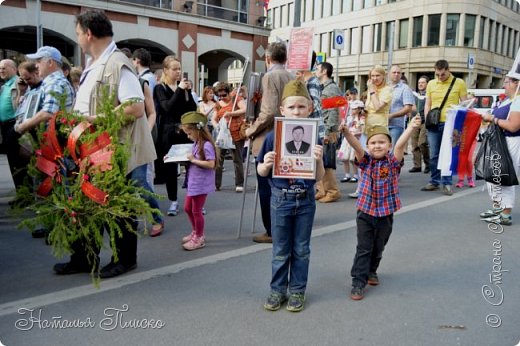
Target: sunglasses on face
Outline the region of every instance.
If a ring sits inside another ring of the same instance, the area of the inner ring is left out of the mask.
[[[228,93],[220,93],[216,95],[218,96],[216,97],[220,98],[224,98],[228,96]]]

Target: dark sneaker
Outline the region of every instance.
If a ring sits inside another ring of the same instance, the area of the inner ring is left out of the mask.
[[[352,300],[362,300],[364,296],[363,288],[359,287],[353,286],[351,290],[351,292],[350,296]]]
[[[379,285],[379,281],[378,277],[376,273],[370,273],[368,276],[368,281],[367,281],[369,285],[374,286],[375,286]]]
[[[430,168],[428,166],[424,169],[423,173],[427,174],[430,173]]]
[[[341,179],[340,182],[344,183],[345,182],[349,182],[351,179],[351,177],[345,177]]]
[[[135,263],[131,265],[127,266],[119,262],[117,263],[111,262],[102,268],[100,272],[99,277],[103,279],[118,276],[127,272],[133,270],[137,268],[137,264]]]
[[[453,190],[451,185],[444,185],[443,188],[443,193],[448,196],[452,196],[453,194]]]
[[[80,273],[90,273],[92,269],[92,268],[72,262],[68,262],[64,263],[59,263],[55,264],[53,268],[54,272],[58,275],[68,275]]]
[[[410,169],[409,171],[410,173],[414,173],[421,172],[422,171],[421,167],[414,167]]]
[[[284,303],[288,300],[287,299],[286,295],[275,292],[271,292],[271,293],[267,298],[264,304],[264,308],[267,310],[272,311],[276,311],[280,309],[283,303]]]
[[[486,222],[509,226],[512,225],[512,219],[511,215],[500,213],[499,215],[491,216],[486,218],[482,218],[481,220]]]
[[[487,210],[483,212],[479,215],[482,219],[491,217],[499,215],[503,210],[503,208],[492,208],[494,209]]]
[[[289,297],[286,309],[291,312],[299,312],[303,310],[304,308],[305,297],[304,293],[291,293]]]
[[[437,185],[431,184],[433,183],[429,183],[420,189],[422,190],[420,191],[434,191],[439,189],[439,186]]]

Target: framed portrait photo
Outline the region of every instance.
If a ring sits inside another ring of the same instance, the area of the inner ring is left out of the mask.
[[[273,178],[311,179],[315,179],[316,175],[316,163],[312,153],[313,147],[317,144],[319,119],[299,119],[280,117],[276,117],[274,125],[274,150],[276,153],[276,158],[273,167]]]
[[[24,99],[21,105],[17,109],[16,114],[17,122],[22,123],[31,118],[38,112],[43,91],[40,90],[35,92],[30,92]]]

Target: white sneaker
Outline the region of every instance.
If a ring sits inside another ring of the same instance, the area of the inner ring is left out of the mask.
[[[243,192],[244,190],[245,189],[241,186],[237,186],[235,190],[237,193]]]
[[[351,198],[357,199],[358,197],[358,193],[357,191],[349,194],[347,195]]]
[[[178,203],[179,202],[175,201],[171,203],[170,207],[167,212],[167,215],[170,216],[176,216],[178,213]]]

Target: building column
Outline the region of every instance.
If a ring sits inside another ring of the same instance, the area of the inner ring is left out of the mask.
[[[502,54],[502,49],[503,41],[502,43],[503,35],[503,25],[497,22],[496,29],[498,32],[497,42],[496,51],[497,54]]]
[[[481,16],[477,16],[475,22],[475,28],[473,44],[472,48],[478,48],[479,46],[480,34],[480,27],[482,19],[482,17]]]
[[[396,19],[394,22],[394,37],[393,48],[394,52],[398,49],[399,49],[400,31],[400,20]]]
[[[409,25],[408,26],[408,30],[407,45],[407,49],[408,49],[412,48],[413,44],[413,17],[409,17],[408,20]]]
[[[459,27],[458,31],[459,35],[457,38],[457,40],[456,45],[462,47],[464,46],[465,26],[465,13],[461,13],[459,19]]]
[[[421,42],[421,47],[424,47],[428,45],[428,29],[429,19],[428,15],[423,15],[422,35]]]
[[[387,33],[386,35],[387,27],[387,22],[382,22],[381,25],[382,25],[381,36],[381,51],[385,51],[386,49],[386,39]]]
[[[447,15],[446,13],[442,13],[441,16],[439,34],[439,46],[445,46],[446,37],[447,19]]]
[[[373,53],[374,51],[374,24],[370,24],[368,30],[368,38],[369,42],[368,47],[369,50],[368,53]]]

